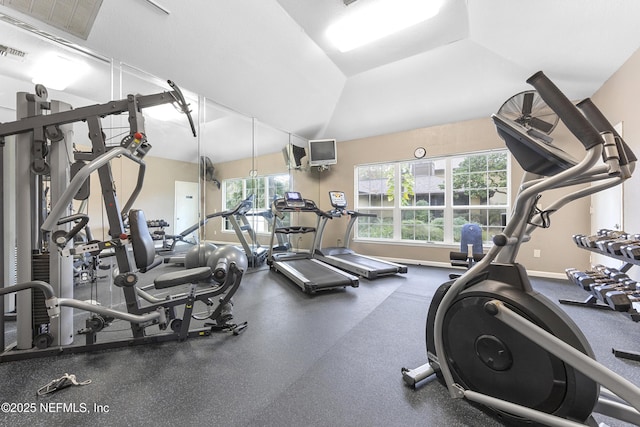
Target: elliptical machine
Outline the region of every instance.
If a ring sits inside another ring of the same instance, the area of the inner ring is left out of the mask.
[[[630,177],[637,158],[589,98],[574,106],[541,71],[526,80],[587,150],[585,157],[578,161],[552,144],[550,138],[541,135],[524,121],[518,123],[498,114],[492,117],[500,136],[525,172],[512,215],[503,232],[493,238],[494,245],[483,259],[457,279],[443,284],[435,294],[428,311],[426,329],[428,363],[414,369],[401,368],[405,382],[412,386],[434,374],[445,384],[452,398],[464,398],[492,412],[508,424],[564,426],[597,425],[592,413],[600,413],[640,426],[640,388],[597,362],[587,340],[575,323],[555,304],[532,289],[524,267],[515,261],[520,246],[537,227],[549,227],[549,215],[569,202],[619,184]],[[582,187],[550,204],[543,213],[535,207],[542,192],[553,189],[577,186]]]

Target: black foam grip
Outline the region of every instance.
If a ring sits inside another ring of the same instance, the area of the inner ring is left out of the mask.
[[[219,282],[224,281],[227,275],[229,267],[227,258],[222,258],[218,260],[218,261],[213,272],[214,279]]]
[[[619,164],[625,165],[631,162],[635,162],[637,159],[635,155],[628,145],[624,141],[598,107],[594,104],[590,98],[587,98],[576,105],[583,112],[585,116],[599,132],[611,132],[615,137],[618,150],[620,157]]]
[[[598,132],[563,93],[546,77],[542,71],[538,71],[526,81],[533,86],[538,92],[541,97],[546,103],[553,110],[587,150],[592,148],[597,145],[603,142]]]

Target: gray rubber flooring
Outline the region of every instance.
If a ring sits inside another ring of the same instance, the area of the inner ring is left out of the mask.
[[[426,313],[433,293],[453,270],[410,265],[408,274],[382,278],[375,281],[361,280],[360,287],[326,292],[313,296],[306,295],[284,277],[264,267],[246,274],[235,298],[235,321],[249,321],[249,326],[242,335],[220,334],[178,342],[0,363],[0,402],[21,413],[0,412],[0,425],[69,426],[77,425],[114,426],[180,425],[207,426],[501,426],[500,421],[462,400],[454,400],[437,380],[428,380],[415,390],[405,386],[400,375],[401,367],[416,367],[426,361],[425,338]],[[616,358],[611,353],[612,347],[640,351],[640,331],[637,324],[620,314],[580,307],[563,306],[589,339],[598,360],[635,383],[640,385],[640,363]],[[559,298],[583,300],[587,293],[566,281],[533,279],[534,287],[555,301]],[[71,387],[45,397],[36,397],[36,390],[66,373],[74,374],[79,381],[90,379],[90,385]],[[100,282],[99,294],[117,304],[119,297]],[[626,425],[617,421],[597,418],[611,426]],[[126,323],[111,327],[126,331]],[[110,337],[105,330],[97,338]],[[79,287],[78,296],[89,291]],[[8,321],[7,330],[15,327]]]

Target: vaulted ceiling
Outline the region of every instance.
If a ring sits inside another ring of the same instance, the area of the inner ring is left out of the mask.
[[[347,53],[341,53],[327,43],[325,29],[338,17],[372,0],[359,0],[347,6],[340,0],[110,0],[102,2],[85,41],[51,26],[50,30],[107,57],[112,57],[161,77],[171,78],[181,86],[270,125],[309,138],[332,137],[342,141],[488,116],[497,110],[508,97],[528,88],[524,80],[541,69],[574,100],[591,95],[640,47],[640,1],[631,0],[446,0],[440,15],[400,33]],[[9,9],[0,5],[0,12]]]

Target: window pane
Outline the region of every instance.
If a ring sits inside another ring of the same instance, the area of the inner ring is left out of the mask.
[[[456,207],[461,205],[466,206],[470,205],[470,194],[469,190],[456,190],[453,194],[453,203]]]
[[[268,181],[269,185],[267,199],[268,197],[268,206],[270,207],[274,200],[278,198],[283,197],[285,192],[289,190],[289,174],[282,174],[284,175],[279,175],[269,176]]]
[[[403,210],[402,215],[402,239],[409,240],[415,240],[444,242],[444,210]]]
[[[487,187],[487,175],[485,171],[480,173],[473,173],[469,174],[470,198],[470,205],[486,205],[488,200]]]
[[[490,205],[504,205],[508,204],[507,195],[507,155],[503,152],[459,157],[452,159],[453,201],[454,206],[473,205],[485,206]]]
[[[443,159],[436,161],[418,162],[414,163],[414,206],[444,206],[445,200],[445,163]]]
[[[444,229],[445,225],[444,221],[445,211],[443,210],[431,210],[430,213],[429,241],[436,242],[444,242]]]
[[[493,226],[502,227],[502,224],[503,216],[506,215],[506,209],[489,209],[488,212],[488,224],[489,226]]]
[[[488,185],[489,205],[507,205],[507,171],[498,171],[496,172],[489,172],[488,177]]]
[[[394,171],[395,169],[393,165],[372,165],[358,167],[358,206],[363,207],[379,207],[388,206],[392,207],[394,204],[393,198],[394,192]]]
[[[400,164],[400,177],[401,181],[400,196],[400,206],[409,206],[415,204],[415,196],[414,189],[415,179],[413,169],[414,171],[413,165],[409,163]]]
[[[468,156],[466,160],[469,165],[469,172],[486,172],[487,168],[487,156],[484,154],[478,155]]]
[[[487,224],[487,210],[481,209],[470,209],[469,212],[470,222],[479,224],[482,226],[486,226]]]
[[[378,238],[389,239],[393,238],[393,211],[383,210],[367,210],[360,212],[376,214],[378,217],[359,217],[358,220],[357,227],[358,237],[367,238]]]
[[[453,174],[454,173],[465,173],[469,172],[468,162],[466,161],[466,157],[455,157],[451,159],[451,165]]]
[[[275,197],[281,197],[289,187],[289,174],[279,174],[281,175],[264,176],[260,176],[253,178],[224,180],[223,184],[225,205],[224,209],[231,209],[247,197],[253,194],[253,208],[247,215],[253,229],[258,233],[269,233],[273,218],[270,211],[272,202]],[[229,221],[225,219],[224,224],[224,230],[231,230],[233,229]],[[288,221],[288,214],[285,220]]]
[[[488,165],[488,170],[495,171],[502,170],[507,171],[507,152],[501,152],[499,153],[492,153],[487,155]]]
[[[235,206],[244,199],[243,194],[243,185],[242,180],[226,180],[224,184],[225,194],[225,209],[230,209]]]
[[[467,173],[454,173],[452,182],[453,186],[453,190],[461,190],[468,189],[470,185],[469,178],[469,174]]]
[[[469,164],[465,158],[454,158],[452,161],[452,177],[453,205],[457,206],[462,205],[470,205],[470,195],[469,191],[470,187],[470,177],[468,172]]]

